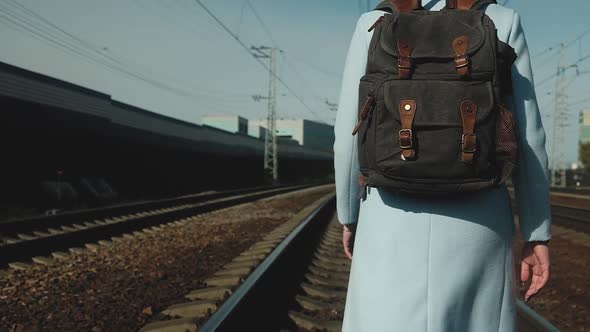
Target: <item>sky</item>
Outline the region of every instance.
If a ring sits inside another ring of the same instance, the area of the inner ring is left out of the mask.
[[[254,100],[253,95],[268,95],[269,73],[247,50],[251,46],[274,46],[279,48],[277,72],[288,87],[278,85],[278,118],[303,118],[333,124],[336,113],[326,104],[338,102],[342,69],[353,29],[360,13],[367,10],[366,0],[200,0],[236,38],[229,34],[194,0],[0,0],[0,61],[106,93],[114,99],[189,122],[199,123],[204,114],[235,114],[252,120],[266,117],[267,107],[265,100]],[[555,102],[555,75],[559,61],[559,44],[565,42],[564,64],[573,64],[590,53],[590,33],[582,34],[590,29],[590,2],[583,0],[509,0],[506,6],[513,8],[520,14],[532,57],[538,98],[548,138],[551,143]],[[567,70],[569,125],[567,129],[566,162],[577,161],[578,115],[581,109],[589,109],[590,59],[578,63],[578,75],[574,67]],[[267,65],[269,59],[258,59]],[[371,1],[373,7],[379,1]]]

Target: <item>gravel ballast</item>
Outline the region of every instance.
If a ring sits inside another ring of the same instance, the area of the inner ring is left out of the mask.
[[[210,276],[222,266],[308,205],[333,191],[333,186],[323,186],[256,201],[194,217],[185,224],[168,226],[157,232],[143,233],[132,238],[124,237],[122,241],[106,246],[100,246],[94,250],[84,250],[71,255],[68,259],[52,266],[37,265],[25,270],[18,271],[12,270],[0,277],[0,331],[137,331],[151,317],[170,305],[185,301],[184,296],[192,290],[203,287],[203,280]]]
[[[590,261],[590,235],[574,230],[555,225],[551,228],[553,235],[549,245],[550,249],[550,279],[546,286],[526,304],[562,331],[589,331],[590,321],[590,271],[587,266]],[[515,268],[517,278],[520,283],[520,258],[523,242],[519,235],[514,242]],[[519,299],[523,299],[524,293],[530,284],[530,279],[521,290]]]

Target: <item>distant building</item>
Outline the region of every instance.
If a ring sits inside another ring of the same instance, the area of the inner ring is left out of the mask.
[[[248,119],[235,115],[207,115],[202,118],[202,124],[224,130],[229,132],[241,134],[248,135]]]
[[[580,142],[583,143],[590,143],[590,110],[587,110],[580,112]]]
[[[306,148],[322,151],[326,151],[330,152],[333,150],[334,138],[334,127],[332,126],[308,120],[300,119],[284,119],[276,121],[277,136],[285,136],[290,138]],[[254,120],[249,122],[251,126],[258,126],[266,128],[267,124],[266,120]]]
[[[248,128],[248,135],[254,137],[265,140],[267,129],[264,127],[262,127],[251,122],[250,121]]]
[[[277,140],[278,144],[283,145],[287,145],[298,146],[300,145],[298,141],[293,139],[291,136],[277,136]]]

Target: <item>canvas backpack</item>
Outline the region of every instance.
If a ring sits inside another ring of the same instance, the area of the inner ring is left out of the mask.
[[[361,185],[384,188],[393,191],[420,194],[444,194],[472,192],[500,185],[508,178],[516,165],[518,153],[516,122],[510,109],[512,88],[511,68],[516,56],[514,49],[499,39],[493,22],[484,12],[485,6],[496,1],[478,0],[447,0],[447,5],[442,11],[427,11],[414,1],[391,0],[382,2],[376,9],[385,12],[369,29],[373,34],[369,47],[366,74],[361,78],[359,88],[359,120],[352,134],[357,135]]]

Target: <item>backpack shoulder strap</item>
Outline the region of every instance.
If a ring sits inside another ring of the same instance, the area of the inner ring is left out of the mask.
[[[445,9],[449,9],[472,10],[479,10],[484,9],[486,5],[498,3],[496,0],[446,0],[446,5]]]
[[[482,10],[486,8],[488,4],[497,4],[497,1],[495,0],[478,0],[473,3],[471,7],[472,10]]]
[[[421,8],[421,0],[385,0],[380,3],[374,10],[380,10],[389,12],[393,13],[394,12],[405,12]]]

